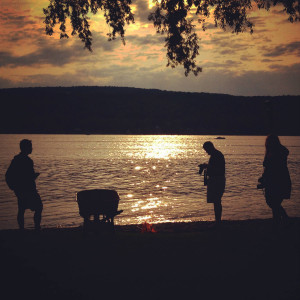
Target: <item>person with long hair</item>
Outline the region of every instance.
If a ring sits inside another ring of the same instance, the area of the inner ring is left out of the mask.
[[[278,229],[278,227],[281,223],[285,223],[288,219],[288,216],[285,210],[281,205],[284,199],[289,199],[291,195],[291,181],[289,172],[287,164],[287,159],[289,154],[289,150],[284,146],[281,143],[278,136],[272,134],[267,136],[265,143],[265,155],[263,163],[264,170],[262,178],[265,191],[265,197],[267,205],[272,209],[273,218],[275,229]]]

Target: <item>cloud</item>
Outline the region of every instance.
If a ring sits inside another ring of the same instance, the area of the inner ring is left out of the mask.
[[[14,83],[0,78],[0,86],[5,87],[20,86],[24,87],[35,86],[73,86],[80,85],[93,86],[97,85],[124,86],[143,88],[154,88],[164,90],[195,92],[219,93],[235,95],[253,96],[300,95],[300,87],[298,83],[300,76],[300,64],[295,64],[288,67],[281,66],[277,72],[271,71],[249,71],[239,75],[225,68],[217,70],[211,69],[207,69],[196,77],[193,76],[185,77],[181,68],[176,69],[166,68],[159,64],[149,67],[141,67],[138,63],[128,66],[120,66],[116,65],[88,69],[84,68],[79,69],[74,73],[66,73],[58,75],[43,74],[20,77],[20,81]]]
[[[31,43],[35,43],[37,38],[41,38],[39,37],[45,33],[39,30],[27,29],[23,28],[22,30],[16,31],[10,31],[10,33],[9,34],[5,33],[6,34],[0,33],[1,42],[10,47],[22,46],[25,42],[31,41]]]
[[[158,34],[148,34],[145,36],[130,35],[126,37],[126,40],[131,42],[135,44],[135,45],[142,46],[156,45],[163,46],[165,41],[165,36]]]
[[[245,55],[241,55],[240,57],[240,61],[250,61],[257,60],[257,59],[256,55],[247,54]]]
[[[29,54],[18,56],[14,55],[9,52],[5,51],[0,52],[0,67],[8,66],[12,67],[27,66],[39,66],[43,65],[48,64],[55,66],[62,66],[72,61],[76,56],[76,51],[70,48],[56,47],[45,47],[47,48],[42,48]]]
[[[14,82],[8,79],[1,77],[0,78],[0,88],[11,88],[16,86]]]
[[[43,65],[62,66],[74,62],[96,60],[95,55],[103,54],[103,52],[107,52],[111,53],[114,49],[122,44],[115,41],[108,42],[105,37],[97,33],[94,36],[94,52],[92,53],[85,49],[83,43],[77,39],[78,40],[64,39],[58,40],[47,37],[36,39],[32,42],[39,48],[37,50],[25,55],[15,55],[11,52],[7,51],[0,51],[0,67],[8,66],[12,67],[27,66],[41,67]]]
[[[0,14],[1,24],[4,26],[12,26],[15,28],[20,28],[24,27],[28,25],[33,25],[36,23],[32,18],[28,16],[29,12],[28,10],[24,10],[20,13],[19,11],[12,9],[5,8],[0,10]]]
[[[264,47],[262,48],[265,52],[263,55],[263,56],[268,57],[276,57],[280,56],[293,54],[299,57],[300,57],[300,41],[296,41],[287,44],[283,44],[279,45],[274,48],[273,49]]]
[[[249,22],[250,20],[253,24],[254,23],[255,28],[258,27],[260,28],[265,27],[266,23],[266,18],[257,16],[253,17],[255,16],[250,16],[249,18]]]
[[[262,59],[261,62],[266,63],[271,63],[283,61],[280,59],[274,59],[276,60],[272,59]]]
[[[117,38],[117,39],[109,41],[108,38],[100,33],[94,32],[92,36],[92,51],[96,53],[99,52],[111,52],[117,48],[119,47],[123,47],[124,46],[121,40]],[[77,48],[80,44],[81,50],[84,46],[84,44],[77,38],[79,37],[75,37],[77,45]]]
[[[180,69],[175,69],[165,68],[155,74],[147,72],[140,78],[136,78],[134,86],[138,87],[147,88],[153,87],[165,90],[169,90],[193,92],[224,93],[226,94],[252,96],[263,95],[300,95],[300,87],[298,83],[300,76],[300,63],[289,67],[282,67],[279,72],[267,71],[251,71],[245,72],[240,76],[226,68],[218,70],[211,69],[211,70],[206,69],[196,77],[191,76],[185,77]]]
[[[237,67],[243,63],[239,61],[227,60],[226,61],[221,63],[215,62],[210,62],[202,64],[203,70],[205,71],[207,69],[215,69],[217,68],[228,69],[232,68]]]
[[[147,0],[134,0],[133,3],[137,8],[134,14],[135,15],[135,19],[137,22],[137,20],[141,22],[142,23],[149,23],[148,18],[149,14],[153,11],[153,9],[149,9],[149,1]]]
[[[181,78],[181,85],[184,86],[186,91],[191,91],[197,89],[198,92],[223,93],[235,95],[258,96],[258,95],[265,96],[269,95],[273,96],[280,95],[300,95],[300,87],[298,83],[300,76],[300,64],[296,64],[286,67],[282,67],[276,72],[272,71],[249,71],[239,75],[229,70],[218,71],[214,70],[208,70],[201,73],[198,77],[191,80]]]
[[[6,2],[6,7],[0,11],[1,30],[0,69],[1,74],[0,87],[25,86],[45,86],[102,85],[131,86],[145,88],[155,88],[171,90],[252,95],[300,94],[297,79],[299,80],[299,66],[282,66],[293,61],[299,61],[300,51],[300,43],[294,27],[271,27],[283,19],[279,13],[258,15],[250,19],[256,23],[254,35],[247,33],[237,35],[217,29],[211,22],[207,24],[212,30],[200,33],[200,26],[196,29],[201,37],[199,58],[204,62],[199,64],[203,67],[203,72],[196,77],[190,75],[187,79],[184,75],[184,70],[180,65],[176,69],[166,68],[166,61],[165,36],[154,33],[155,32],[147,19],[150,12],[148,5],[149,0],[134,0],[136,24],[132,26],[126,35],[126,46],[123,46],[120,37],[108,43],[105,32],[98,32],[106,29],[102,25],[97,27],[99,31],[93,31],[93,52],[84,49],[84,45],[76,36],[69,39],[58,40],[56,35],[51,37],[45,35],[43,24],[42,4],[32,0],[13,1],[15,6],[11,6],[9,0],[0,0]],[[264,68],[266,71],[245,71],[255,67]],[[27,1],[26,5],[18,4]],[[101,21],[96,18],[96,23]],[[284,58],[289,55],[288,59]]]
[[[61,75],[42,74],[34,75],[30,75],[24,76],[17,78],[18,82],[14,82],[11,80],[4,80],[0,78],[0,88],[19,87],[35,87],[58,86],[69,86],[84,85],[84,83],[79,84],[79,75],[74,76],[74,74],[69,73],[65,73]]]
[[[217,26],[216,28],[215,23],[211,23],[207,22],[204,24],[206,29],[209,30],[213,30],[217,29]],[[201,30],[203,29],[198,29]]]
[[[249,49],[249,45],[246,40],[244,42],[235,35],[235,36],[225,34],[221,36],[214,36],[209,40],[205,40],[201,41],[202,46],[203,45],[208,45],[213,46],[212,52],[220,54],[223,55],[236,55],[240,51],[245,51]]]
[[[247,43],[245,42],[241,42],[241,39],[235,35],[230,34],[230,35],[221,34],[223,35],[221,36],[213,36],[211,40],[206,42],[206,44],[214,45],[218,48],[230,48],[230,49],[234,48],[239,49],[243,49],[247,48]]]
[[[20,10],[14,9],[10,7],[9,8],[3,7],[0,12],[0,28],[1,26],[0,36],[2,47],[10,48],[19,46],[20,47],[24,47],[24,43],[29,41],[34,43],[34,40],[38,38],[39,36],[44,35],[43,25],[43,21],[37,21],[35,17],[31,16],[29,10]]]

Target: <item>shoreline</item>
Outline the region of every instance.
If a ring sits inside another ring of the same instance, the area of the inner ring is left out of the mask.
[[[215,228],[212,221],[202,222],[152,224],[157,233],[142,233],[138,225],[115,225],[115,235],[104,233],[82,235],[82,227],[62,228],[46,228],[38,232],[31,230],[22,231],[11,229],[0,231],[0,246],[4,278],[2,282],[3,294],[7,293],[13,299],[27,298],[49,300],[57,299],[66,300],[92,299],[105,296],[115,299],[122,297],[154,299],[163,297],[167,299],[178,298],[188,299],[197,296],[204,299],[239,299],[260,300],[271,299],[298,300],[300,295],[300,217],[292,218],[290,225],[281,229],[278,233],[272,232],[272,219],[263,219],[232,221],[223,221],[222,228]]]
[[[212,229],[215,229],[215,221],[191,221],[187,222],[181,221],[176,222],[172,222],[152,223],[144,222],[155,229],[156,233],[176,233],[199,232]],[[245,228],[243,229],[254,227],[251,229],[261,226],[265,228],[266,225],[269,228],[272,224],[272,218],[261,219],[257,218],[258,219],[231,220],[222,220],[222,224],[219,229],[232,229]],[[138,224],[115,225],[115,232],[131,232],[138,233],[143,231],[143,223]],[[83,230],[82,224],[78,226],[56,227],[42,227],[41,232],[56,232],[54,231],[79,232]],[[5,232],[9,233],[18,232],[22,232],[18,229],[0,229],[0,235]],[[300,217],[290,217],[290,222],[295,225],[296,224],[300,224]],[[34,228],[25,228],[24,232],[34,231]]]

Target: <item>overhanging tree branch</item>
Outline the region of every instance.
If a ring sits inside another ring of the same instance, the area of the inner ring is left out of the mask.
[[[212,13],[213,15],[215,26],[225,30],[229,27],[234,33],[240,33],[246,31],[253,32],[254,24],[248,20],[248,16],[253,4],[256,3],[259,9],[264,9],[268,10],[273,6],[282,5],[284,11],[288,16],[289,22],[295,22],[300,20],[300,9],[299,0],[183,0],[155,0],[156,8],[154,12],[149,15],[148,19],[153,22],[157,32],[166,36],[165,41],[165,46],[167,50],[167,66],[174,68],[180,64],[184,67],[186,77],[191,72],[195,75],[202,71],[201,67],[197,66],[196,59],[199,54],[199,43],[200,39],[196,30],[194,17],[203,30],[207,29],[205,23]],[[112,32],[108,33],[108,41],[113,40],[119,35],[125,45],[125,30],[124,28],[126,24],[134,23],[134,16],[131,9],[132,0],[50,0],[48,8],[44,9],[46,34],[51,35],[54,33],[54,27],[59,23],[60,37],[65,38],[69,37],[66,31],[66,19],[70,18],[72,29],[71,35],[78,35],[86,48],[92,51],[92,35],[90,29],[88,14],[90,13],[95,14],[102,10],[107,24],[112,28]]]
[[[112,32],[108,33],[108,40],[114,40],[118,34],[125,45],[125,32],[124,28],[125,24],[129,24],[134,22],[134,18],[130,8],[131,0],[54,0],[50,0],[49,6],[43,10],[45,17],[44,21],[45,25],[46,34],[51,36],[54,32],[53,28],[58,24],[60,24],[60,38],[68,38],[69,36],[66,32],[66,19],[70,18],[72,29],[71,35],[78,35],[80,39],[88,50],[92,51],[92,34],[89,28],[90,27],[88,13],[96,14],[99,10],[103,11],[106,22],[112,29]]]

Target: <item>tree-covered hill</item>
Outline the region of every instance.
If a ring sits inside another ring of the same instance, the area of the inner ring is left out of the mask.
[[[300,123],[299,119],[300,105],[300,96],[260,97],[242,97],[220,94],[190,93],[131,88],[111,87],[46,87],[42,88],[30,88],[0,89],[0,96],[1,111],[0,116],[0,133],[94,133],[117,134],[224,134],[267,134],[273,129],[278,135],[300,135]]]

